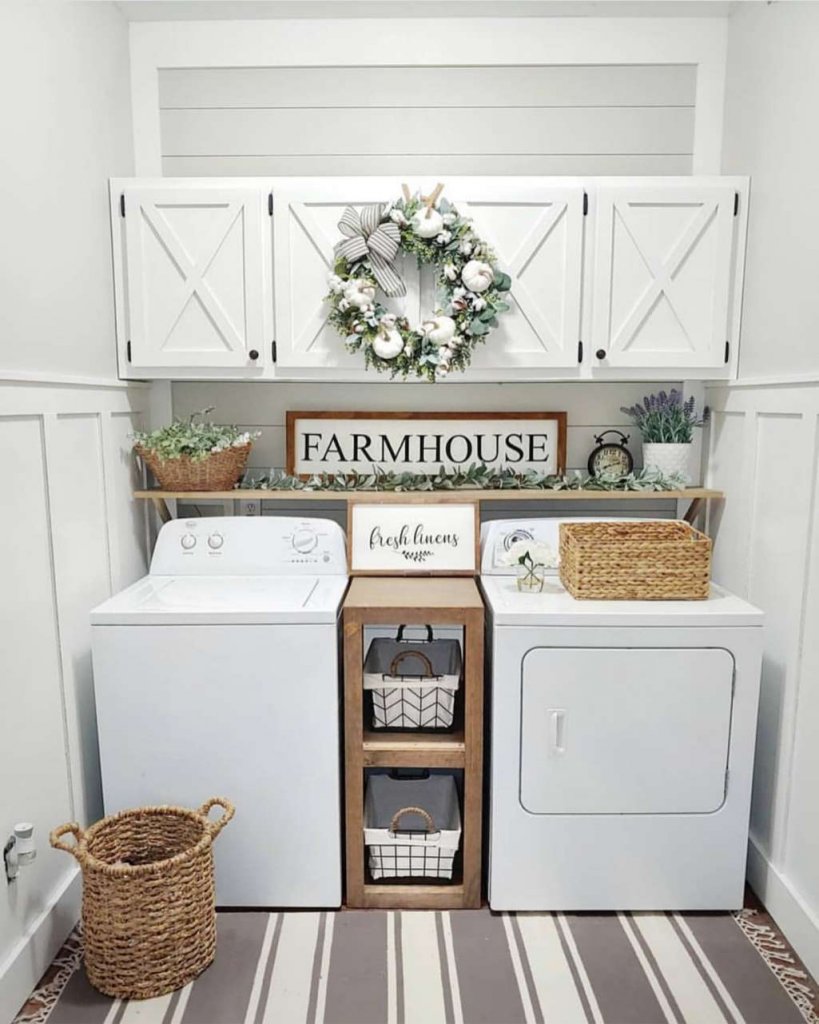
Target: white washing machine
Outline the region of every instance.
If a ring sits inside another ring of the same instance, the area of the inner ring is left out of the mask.
[[[197,807],[209,796],[222,795],[234,802],[237,815],[216,841],[216,899],[221,906],[338,907],[341,901],[339,614],[347,583],[344,533],[336,523],[325,520],[269,517],[228,517],[171,521],[160,530],[149,574],[91,613],[94,674],[105,812],[158,803]]]
[[[486,523],[482,538],[482,586],[487,604],[491,726],[489,902],[495,910],[716,910],[742,907],[761,657],[762,612],[715,585],[706,601],[577,601],[565,591],[555,571],[539,594],[519,593],[513,569],[503,566],[502,551],[521,536],[533,536],[557,548],[559,519]]]

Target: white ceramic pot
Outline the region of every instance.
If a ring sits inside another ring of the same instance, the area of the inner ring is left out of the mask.
[[[687,484],[691,484],[692,453],[693,443],[643,443],[643,463],[646,470],[656,471],[667,477],[676,474],[682,476]]]

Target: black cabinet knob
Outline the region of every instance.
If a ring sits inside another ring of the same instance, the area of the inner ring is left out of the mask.
[[[602,360],[606,358],[606,350],[602,349],[598,349],[596,352],[596,356],[598,360]]]
[[[248,354],[250,359],[256,361],[259,357],[259,352],[255,349],[251,349]]]

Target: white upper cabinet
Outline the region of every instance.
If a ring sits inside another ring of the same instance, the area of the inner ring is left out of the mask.
[[[258,188],[197,183],[129,184],[120,193],[126,297],[126,359],[134,370],[165,369],[184,373],[204,369],[245,370],[253,374],[271,355],[271,294],[269,260],[269,219],[264,195]]]
[[[510,307],[483,345],[476,346],[469,371],[451,381],[690,379],[728,378],[736,375],[748,186],[742,178],[588,178],[477,177],[446,179],[444,195],[474,222],[475,231],[493,247],[500,267],[511,276]],[[328,280],[344,208],[391,202],[401,194],[401,180],[382,178],[127,179],[111,182],[119,366],[123,377],[311,380],[385,382],[390,377],[364,368],[362,354],[350,354],[334,327],[328,324]],[[438,309],[433,267],[418,269],[414,257],[399,255],[395,265],[407,285],[407,295],[382,302],[415,326]],[[434,179],[409,184],[433,187]]]
[[[594,257],[590,293],[592,324],[590,354],[597,367],[621,371],[660,368],[664,370],[723,369],[729,359],[730,320],[738,194],[731,184],[702,184],[693,179],[690,184],[637,184],[624,180],[623,184],[601,186],[596,192]]]

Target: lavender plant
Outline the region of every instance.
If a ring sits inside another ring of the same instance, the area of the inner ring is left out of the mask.
[[[685,401],[681,392],[672,388],[669,393],[664,391],[644,397],[642,404],[638,403],[631,407],[621,407],[621,411],[630,417],[635,425],[641,432],[644,443],[690,443],[693,439],[693,431],[695,427],[701,427],[708,419],[707,407],[700,419],[696,416],[694,396]]]

